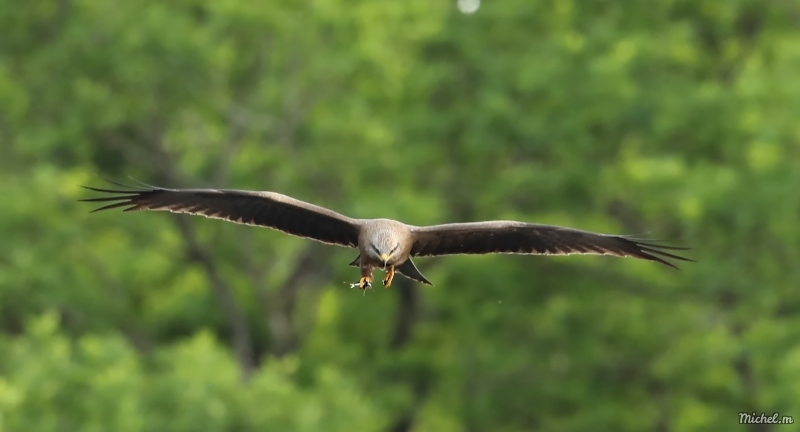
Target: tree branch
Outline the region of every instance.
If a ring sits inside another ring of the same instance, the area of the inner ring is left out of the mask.
[[[203,267],[207,275],[215,297],[218,301],[221,308],[231,335],[233,347],[242,371],[243,378],[248,379],[256,367],[256,360],[250,330],[246,317],[238,305],[232,290],[228,284],[221,275],[210,251],[200,245],[189,220],[177,214],[173,219],[184,241],[188,256]],[[174,158],[165,148],[162,141],[163,133],[158,133],[160,129],[156,124],[148,134],[148,138],[145,142],[149,151],[137,151],[136,147],[119,142],[116,143],[127,159],[139,160],[152,169],[157,181],[171,184],[184,183],[183,176],[175,167]]]
[[[413,333],[413,327],[418,320],[421,307],[421,300],[419,290],[420,285],[405,278],[398,278],[394,286],[398,294],[398,308],[395,317],[395,324],[389,346],[391,351],[398,351],[404,348],[411,340]],[[407,432],[411,430],[416,416],[429,392],[431,384],[427,375],[423,373],[414,373],[411,378],[411,383],[413,399],[412,404],[408,411],[399,416],[389,427],[389,432]]]
[[[240,309],[230,287],[220,274],[216,265],[209,252],[199,245],[189,221],[184,217],[177,216],[174,219],[186,245],[188,256],[203,267],[207,274],[214,294],[223,312],[230,329],[234,349],[245,379],[250,377],[255,368],[256,364],[250,331],[246,318]]]

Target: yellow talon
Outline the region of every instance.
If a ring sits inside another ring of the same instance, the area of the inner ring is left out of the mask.
[[[366,290],[367,288],[371,288],[371,282],[372,278],[370,277],[361,277],[358,283],[351,283],[351,288],[355,288],[357,287],[362,290]]]
[[[385,288],[389,288],[391,285],[395,273],[395,269],[394,266],[390,266],[387,270],[386,274],[383,280],[383,285],[384,283]]]

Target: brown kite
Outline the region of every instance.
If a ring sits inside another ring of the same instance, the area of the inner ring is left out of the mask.
[[[557,226],[510,221],[492,221],[448,224],[419,227],[388,219],[353,219],[330,210],[273,192],[213,189],[169,189],[151,186],[135,187],[113,183],[130,189],[117,191],[83,186],[90,190],[114,195],[80,201],[112,203],[93,211],[127,207],[124,211],[147,210],[158,210],[198,215],[244,224],[271,228],[296,236],[309,238],[325,243],[359,249],[360,255],[349,265],[361,267],[361,281],[350,285],[364,290],[371,287],[373,269],[377,267],[385,269],[384,286],[389,287],[396,272],[421,283],[432,285],[415,266],[410,257],[437,256],[441,255],[505,253],[511,254],[547,255],[591,254],[638,258],[657,262],[677,269],[667,258],[685,261],[691,260],[665,251],[688,249],[679,247],[661,245],[628,236],[608,235]]]

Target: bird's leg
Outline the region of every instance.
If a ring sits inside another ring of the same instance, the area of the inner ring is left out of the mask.
[[[389,288],[391,285],[395,272],[395,266],[388,266],[385,277],[383,279],[383,284],[385,288]]]
[[[362,290],[366,290],[367,288],[371,288],[371,283],[373,278],[372,275],[372,266],[361,266],[361,277],[358,283],[351,283],[351,288],[355,288],[357,287]]]
[[[358,287],[359,289],[366,290],[367,288],[371,288],[371,282],[372,278],[368,276],[362,276],[359,281],[360,282],[355,283],[351,283],[349,287],[354,288]]]

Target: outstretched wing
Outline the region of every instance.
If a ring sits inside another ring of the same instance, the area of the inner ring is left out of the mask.
[[[593,254],[623,257],[633,257],[657,262],[674,268],[678,268],[663,258],[668,258],[684,261],[693,261],[664,250],[685,250],[689,248],[660,245],[631,237],[608,235],[549,225],[533,224],[511,221],[488,221],[473,223],[461,223],[412,228],[413,244],[410,256],[431,256],[457,254],[479,254],[500,253],[550,255]]]
[[[278,193],[254,191],[206,189],[169,189],[157,187],[139,188],[132,188],[128,190],[112,190],[82,186],[86,189],[112,195],[108,196],[79,200],[90,202],[108,202],[112,203],[93,211],[125,207],[124,211],[151,210],[198,215],[225,220],[236,223],[273,228],[292,235],[308,238],[331,244],[350,247],[358,247],[358,226],[357,221],[325,208],[313,205]]]

